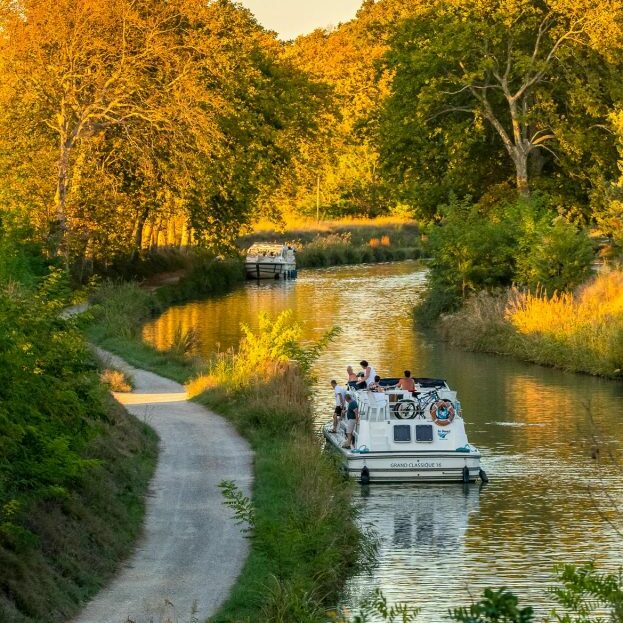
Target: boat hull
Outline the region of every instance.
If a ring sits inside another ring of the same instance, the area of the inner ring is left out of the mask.
[[[252,262],[246,261],[245,267],[247,278],[252,279],[287,279],[296,277],[296,264],[271,262]]]
[[[469,472],[468,480],[473,482],[481,477],[480,454],[475,449],[469,452],[422,450],[371,452],[355,452],[341,447],[344,437],[330,432],[331,425],[327,425],[323,430],[324,436],[334,449],[341,455],[344,471],[351,478],[361,481],[362,471],[365,466],[368,470],[370,484],[384,482],[465,482],[464,468],[467,467]]]

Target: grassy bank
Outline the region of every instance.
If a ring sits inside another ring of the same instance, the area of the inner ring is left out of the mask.
[[[453,345],[469,350],[509,355],[528,361],[574,371],[609,377],[623,378],[623,271],[614,271],[596,277],[574,293],[549,296],[542,292],[535,294],[511,289],[496,295],[483,292],[469,299],[458,312],[443,316],[439,324],[443,336]]]
[[[326,620],[326,611],[337,603],[343,583],[360,558],[361,537],[355,525],[350,490],[331,457],[322,453],[322,443],[314,431],[307,386],[304,379],[290,368],[279,372],[270,380],[245,389],[226,390],[221,386],[202,393],[197,400],[228,418],[251,443],[256,454],[253,498],[254,524],[251,553],[234,590],[213,621],[218,622],[314,623]]]
[[[30,506],[23,526],[32,536],[25,545],[5,538],[0,546],[0,619],[4,623],[59,623],[70,619],[94,595],[105,586],[131,552],[141,531],[145,509],[144,500],[157,460],[157,438],[151,429],[131,416],[111,398],[107,405],[107,421],[98,424],[98,433],[80,455],[96,462],[93,467],[76,480],[59,499],[47,496]]]
[[[297,268],[305,268],[364,263],[368,263],[421,258],[424,252],[420,229],[415,222],[390,220],[372,221],[361,220],[298,224],[280,231],[263,229],[240,239],[239,244],[241,250],[247,248],[255,242],[279,242],[293,245],[297,250]]]
[[[156,463],[157,439],[148,427],[128,415],[110,396],[100,383],[97,367],[73,321],[58,317],[65,303],[66,284],[60,271],[45,278],[35,276],[28,286],[0,279],[0,620],[4,623],[48,623],[66,621],[113,576],[121,561],[128,556],[141,529],[144,512],[144,497]]]
[[[253,517],[252,550],[236,587],[214,620],[221,622],[317,622],[326,620],[325,611],[337,602],[339,592],[349,572],[360,560],[363,540],[354,520],[350,486],[341,476],[332,456],[322,453],[322,441],[314,429],[307,369],[317,350],[299,345],[300,328],[292,324],[287,314],[274,321],[263,317],[257,336],[247,331],[238,353],[224,353],[212,362],[202,363],[188,358],[180,347],[176,352],[159,353],[141,341],[140,323],[152,307],[152,296],[127,284],[108,289],[98,309],[94,310],[95,324],[88,330],[108,347],[135,364],[182,381],[193,377],[188,389],[196,399],[229,419],[251,444],[255,452],[255,481],[252,499],[249,503]]]

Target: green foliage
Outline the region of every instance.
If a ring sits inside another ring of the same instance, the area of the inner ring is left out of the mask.
[[[462,623],[530,623],[534,620],[532,607],[519,608],[517,597],[505,588],[496,590],[485,589],[483,599],[467,607],[463,607],[451,610],[451,619]]]
[[[593,562],[582,566],[568,565],[560,565],[555,568],[562,586],[554,587],[551,591],[559,603],[567,612],[563,614],[554,611],[555,620],[561,623],[604,623],[608,621],[612,623],[619,623],[623,621],[623,576],[621,571],[617,574],[607,574],[599,573]],[[605,610],[608,614],[608,618],[599,615]]]
[[[397,604],[388,606],[386,597],[383,594],[380,589],[376,589],[371,596],[364,601],[360,608],[360,612],[351,619],[348,623],[365,623],[372,620],[381,620],[387,623],[414,623],[417,619],[419,609],[410,607],[406,604]]]
[[[139,335],[142,322],[147,320],[156,308],[156,304],[152,295],[134,282],[116,284],[108,281],[101,284],[92,295],[92,302],[94,306],[90,313],[100,329],[100,337],[104,339],[118,337],[129,340]]]
[[[571,211],[587,219],[589,198],[597,203],[604,180],[617,179],[615,135],[607,118],[621,100],[622,93],[616,77],[620,70],[620,55],[612,52],[620,47],[620,29],[605,18],[613,10],[607,3],[595,2],[585,11],[574,2],[433,2],[413,4],[393,31],[382,68],[391,76],[390,94],[383,103],[377,139],[384,178],[396,187],[404,200],[424,215],[432,216],[451,193],[481,198],[492,186],[508,182],[527,196],[531,187],[553,194]]]
[[[595,257],[595,251],[587,234],[563,219],[558,217],[552,225],[541,221],[533,234],[526,240],[525,236],[520,247],[526,250],[517,257],[516,281],[533,289],[541,286],[549,292],[570,290],[581,284],[589,277],[592,263]]]
[[[32,237],[32,232],[29,227],[19,226],[14,223],[9,214],[3,214],[0,210],[0,283],[11,281],[29,285],[34,285],[38,279],[47,273],[46,264],[43,259],[40,246],[30,241]]]
[[[252,500],[241,492],[234,481],[222,481],[219,486],[225,499],[225,505],[233,510],[238,525],[243,525],[243,532],[252,532],[255,526],[255,510]]]
[[[287,373],[290,362],[294,362],[300,374],[308,376],[312,365],[326,347],[339,333],[339,328],[335,327],[328,331],[316,342],[309,344],[301,344],[302,326],[292,320],[293,313],[290,309],[282,311],[277,317],[272,318],[265,312],[260,312],[257,333],[245,324],[241,324],[242,336],[238,350],[217,354],[209,365],[205,373],[192,380],[188,385],[190,395],[197,395],[207,387],[222,384],[244,389],[259,381],[271,382],[274,376],[282,372]]]
[[[484,290],[509,287],[512,283],[534,289],[540,288],[550,292],[571,290],[584,281],[589,274],[594,252],[587,234],[560,217],[554,218],[546,201],[538,195],[529,200],[474,204],[467,198],[461,201],[454,198],[449,204],[439,208],[443,217],[440,223],[431,227],[430,244],[433,257],[429,278],[429,290],[424,300],[416,311],[416,317],[430,325],[441,313],[454,310],[471,294]]]
[[[0,437],[2,444],[0,467],[0,511],[4,527],[4,535],[8,536],[7,526],[19,522],[30,501],[37,499],[57,499],[67,494],[72,483],[94,465],[93,461],[84,458],[82,451],[94,433],[93,424],[106,418],[100,387],[94,365],[84,340],[71,321],[59,318],[59,312],[67,300],[57,294],[65,289],[61,273],[54,272],[33,292],[20,286],[8,285],[0,287]]]

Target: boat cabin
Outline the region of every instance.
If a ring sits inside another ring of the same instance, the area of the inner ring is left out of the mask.
[[[417,392],[413,393],[395,388],[397,379],[386,379],[380,383],[386,387],[384,391],[356,390],[354,393],[359,406],[360,421],[355,431],[355,448],[360,451],[378,452],[420,449],[421,450],[450,450],[454,451],[467,445],[467,439],[461,413],[461,407],[455,391],[450,390],[445,381],[434,379],[415,379]]]

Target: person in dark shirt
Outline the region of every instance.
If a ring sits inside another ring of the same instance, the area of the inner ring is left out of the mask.
[[[347,409],[346,414],[347,422],[347,438],[342,447],[347,448],[353,448],[353,435],[356,425],[359,421],[359,413],[357,401],[353,398],[351,394],[346,394]]]

